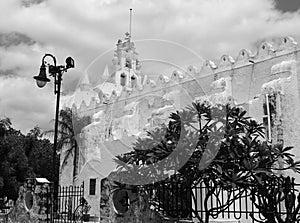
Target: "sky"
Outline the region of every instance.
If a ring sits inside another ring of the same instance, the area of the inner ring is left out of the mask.
[[[218,60],[224,53],[236,58],[239,51],[244,48],[254,51],[260,42],[287,36],[292,36],[296,41],[300,42],[300,0],[162,0],[17,0],[0,0],[0,118],[7,117],[11,118],[14,127],[25,133],[35,126],[39,126],[44,130],[52,129],[55,106],[55,96],[53,92],[53,79],[46,87],[41,89],[36,86],[33,76],[38,75],[42,57],[46,53],[50,53],[56,56],[58,64],[64,65],[66,57],[71,56],[75,61],[75,68],[64,74],[62,94],[64,96],[71,94],[77,86],[79,80],[93,61],[100,55],[114,47],[118,39],[123,38],[125,32],[129,31],[129,9],[133,8],[132,21],[132,39],[136,41],[148,39],[156,39],[173,42],[190,50],[199,58],[213,60]],[[181,58],[179,53],[175,53],[168,50],[159,50],[155,53],[163,53],[178,60],[187,61],[187,56]],[[147,40],[138,50],[142,57],[147,49]]]

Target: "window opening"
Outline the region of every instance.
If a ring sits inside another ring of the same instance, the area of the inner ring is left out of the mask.
[[[121,77],[121,78],[120,82],[121,86],[125,86],[126,84],[126,74],[124,73],[122,73],[120,77]]]
[[[89,195],[95,195],[96,193],[96,179],[90,179]]]

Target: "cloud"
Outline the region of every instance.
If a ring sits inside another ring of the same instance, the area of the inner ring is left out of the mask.
[[[33,50],[34,46],[29,46],[25,45],[21,44],[23,45],[14,46],[7,48],[0,48],[0,69],[4,74],[5,72],[3,71],[11,71],[11,75],[17,75],[29,77],[29,76],[35,74],[31,72],[33,71],[38,72],[38,66],[41,64],[37,64],[33,63],[33,61],[37,61],[38,63],[41,59],[40,58],[40,53],[38,53]],[[2,74],[0,71],[0,75]]]
[[[300,30],[298,26],[300,22],[300,12],[283,12],[278,9],[274,0],[256,0],[248,1],[226,0],[163,0],[132,0],[128,1],[116,0],[53,0],[49,1],[37,0],[0,0],[0,73],[1,81],[8,85],[0,84],[1,111],[0,116],[4,114],[4,107],[7,116],[11,116],[23,131],[39,123],[44,127],[50,128],[46,124],[52,117],[49,110],[49,104],[53,108],[55,101],[51,84],[46,89],[35,89],[32,77],[38,73],[41,59],[45,53],[51,53],[56,56],[58,64],[63,64],[66,57],[70,56],[74,57],[76,69],[64,74],[64,92],[70,92],[76,87],[77,81],[92,61],[103,52],[114,47],[117,40],[123,38],[123,34],[129,29],[129,8],[133,8],[132,33],[134,40],[149,39],[162,39],[177,42],[196,52],[202,59],[219,59],[224,53],[236,57],[240,49],[245,48],[254,49],[261,40],[290,35],[300,40]],[[157,50],[159,55],[165,53],[166,58],[171,55],[173,62],[189,61],[187,53],[181,58],[179,52],[168,49],[164,52]],[[44,107],[31,106],[25,107],[35,101],[37,105],[47,107],[47,112]],[[11,82],[17,85],[11,88],[7,87]],[[24,119],[25,110],[28,118]],[[139,54],[145,55],[144,51]],[[149,46],[149,56],[151,50]],[[140,47],[144,50],[148,49]]]
[[[23,43],[24,44],[28,45],[32,45],[36,43],[36,42],[27,36],[21,33],[16,32],[13,32],[9,33],[0,33],[0,47],[6,47],[19,45]]]
[[[21,0],[21,5],[25,7],[29,7],[35,4],[39,4],[47,0]]]
[[[14,8],[12,3],[6,3],[8,10],[14,11],[7,22],[7,14],[3,15],[4,19],[1,25],[2,29],[12,31],[16,29],[38,41],[54,47],[54,51],[72,52],[81,59],[80,52],[85,53],[89,50],[91,55],[103,51],[113,46],[118,38],[122,37],[123,33],[128,30],[129,22],[129,7],[134,8],[132,32],[135,39],[154,38],[159,38],[178,42],[196,50],[204,57],[216,57],[220,53],[232,52],[244,47],[248,47],[258,39],[279,35],[299,35],[299,31],[295,28],[300,17],[298,13],[287,15],[276,10],[274,1],[266,0],[241,1],[227,0],[220,1],[216,0],[164,1],[153,0],[149,1],[91,1],[53,0],[39,3],[25,8],[16,0]]]
[[[294,12],[299,10],[300,6],[300,2],[297,0],[275,0],[276,4],[276,7],[280,10],[284,12]]]
[[[52,89],[48,87],[42,90],[36,87],[34,81],[23,77],[2,77],[0,80],[0,113],[2,117],[6,116],[12,119],[13,124],[15,128],[20,129],[26,132],[31,129],[36,125],[40,126],[43,130],[48,129],[52,126],[49,124],[50,120],[54,118],[54,105],[53,101],[55,100],[54,95],[49,98],[49,94]]]

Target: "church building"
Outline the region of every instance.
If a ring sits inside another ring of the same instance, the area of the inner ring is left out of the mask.
[[[300,81],[300,48],[292,37],[283,37],[274,42],[262,42],[255,53],[245,49],[241,49],[235,58],[225,54],[217,61],[205,60],[201,68],[189,64],[183,69],[175,69],[169,73],[146,74],[143,70],[143,58],[140,58],[130,34],[126,33],[124,40],[118,40],[111,63],[99,68],[99,82],[91,81],[91,76],[84,74],[79,86],[72,96],[66,101],[64,106],[72,108],[75,114],[82,117],[89,116],[93,122],[86,126],[78,133],[79,155],[78,163],[74,167],[71,161],[60,171],[60,185],[79,185],[84,181],[86,198],[92,207],[91,214],[100,215],[100,181],[116,169],[117,165],[114,160],[114,156],[131,151],[135,139],[146,136],[146,131],[167,122],[170,113],[181,109],[195,101],[208,101],[213,104],[224,104],[229,103],[239,106],[243,106],[249,116],[264,124],[266,137],[271,143],[282,143],[286,146],[294,146],[293,152],[296,159],[300,158],[299,146],[300,142],[300,93],[299,89]],[[75,178],[69,174],[73,172],[73,168],[77,168]]]

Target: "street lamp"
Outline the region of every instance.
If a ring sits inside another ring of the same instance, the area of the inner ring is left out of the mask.
[[[54,133],[54,138],[53,159],[53,180],[55,179],[55,175],[56,173],[55,169],[57,145],[58,131],[58,123],[59,109],[60,93],[62,77],[62,76],[65,71],[66,73],[69,68],[74,68],[74,60],[70,57],[69,56],[66,60],[66,65],[56,65],[56,59],[53,55],[49,54],[45,54],[42,59],[42,63],[40,68],[40,72],[38,76],[36,76],[32,77],[36,80],[37,86],[41,88],[45,86],[45,85],[51,80],[47,78],[47,69],[46,69],[48,66],[48,72],[50,77],[51,75],[54,79],[54,92],[57,96],[56,103],[55,126]],[[51,57],[53,61],[53,65],[50,64],[45,61],[46,56],[47,57]],[[55,182],[54,182],[54,186],[55,190],[56,188]]]

